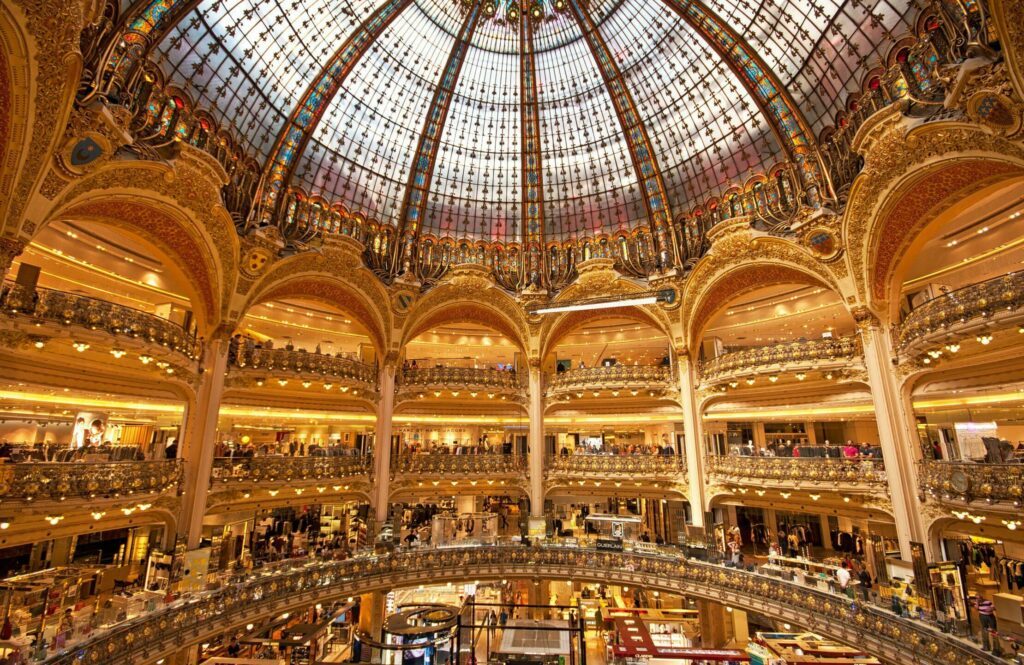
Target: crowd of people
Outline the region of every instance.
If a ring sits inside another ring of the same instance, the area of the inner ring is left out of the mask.
[[[292,439],[291,441],[251,443],[244,444],[239,442],[221,441],[215,445],[215,457],[222,458],[245,458],[275,456],[290,457],[336,457],[357,456],[361,453],[354,447],[337,444],[306,443],[305,441]]]
[[[734,447],[733,454],[743,456],[757,457],[822,458],[869,459],[882,459],[882,452],[880,446],[866,443],[856,443],[851,440],[842,445],[831,444],[827,440],[822,444],[814,444],[794,442],[790,440],[779,442],[773,440],[762,446],[757,446],[752,440],[743,445]]]
[[[604,446],[581,443],[571,449],[564,443],[560,450],[560,455],[564,457],[572,455],[596,455],[619,456],[636,456],[645,455],[654,456],[658,455],[667,456],[675,455],[676,451],[666,440],[660,444],[648,443],[632,444],[612,444]]]

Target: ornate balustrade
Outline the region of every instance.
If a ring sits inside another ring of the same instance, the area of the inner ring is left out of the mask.
[[[922,493],[935,499],[960,505],[978,501],[983,506],[994,504],[1003,504],[1018,512],[1024,497],[1024,464],[985,464],[965,462],[924,461],[919,464],[918,475],[919,487]]]
[[[441,478],[447,478],[451,476],[465,476],[478,475],[487,476],[497,474],[517,474],[523,472],[526,467],[525,457],[520,455],[492,454],[487,453],[477,454],[458,455],[443,453],[402,455],[393,461],[392,471],[393,475],[401,474],[424,475]]]
[[[285,376],[307,377],[347,383],[340,388],[347,390],[350,385],[357,385],[365,391],[377,392],[377,367],[347,358],[326,354],[281,348],[269,349],[250,347],[233,341],[230,356],[232,371],[243,371],[247,373],[259,373],[276,377]]]
[[[447,389],[460,387],[465,388],[473,387],[512,390],[519,390],[521,386],[518,373],[487,368],[439,367],[435,368],[407,368],[402,371],[400,385],[412,388],[428,388],[441,387]]]
[[[790,487],[810,486],[840,487],[845,491],[858,488],[874,491],[888,487],[883,461],[879,459],[758,457],[734,456],[709,456],[707,460],[706,467],[710,476],[719,482],[736,483],[753,483],[760,486],[768,484]]]
[[[899,327],[897,347],[901,353],[908,355],[922,352],[930,345],[954,343],[966,334],[974,334],[973,330],[981,325],[996,326],[1000,321],[1017,320],[1024,314],[1024,271],[1018,271],[964,287],[928,300],[910,312]]]
[[[558,395],[564,393],[611,390],[616,391],[629,391],[634,394],[654,391],[661,393],[675,389],[676,383],[671,366],[653,365],[615,365],[608,367],[599,367],[572,369],[551,375],[548,389],[550,394]]]
[[[305,494],[305,501],[312,497],[330,498],[339,496],[364,495],[369,491],[372,456],[327,456],[289,457],[267,456],[257,457],[217,458],[213,461],[207,510],[213,513],[233,505],[255,501],[272,501],[285,502],[297,500]]]
[[[549,476],[566,476],[573,478],[614,477],[627,477],[631,479],[649,479],[682,478],[686,472],[686,461],[684,456],[676,455],[661,455],[646,454],[642,455],[576,455],[554,456],[548,459],[546,469]]]
[[[153,461],[39,463],[30,462],[0,465],[0,500],[34,502],[77,500],[114,499],[171,493],[176,497],[180,491],[183,474],[182,460],[159,460]]]
[[[902,664],[970,665],[1003,662],[969,642],[952,637],[930,625],[793,582],[681,558],[669,550],[645,555],[553,546],[534,547],[500,546],[490,547],[416,550],[337,561],[302,561],[230,578],[222,589],[197,594],[103,632],[97,632],[44,660],[52,665],[123,665],[150,663],[170,653],[229,631],[316,603],[328,603],[364,593],[420,584],[509,578],[566,579],[628,585],[712,600],[777,618],[859,647],[887,662]]]
[[[192,360],[198,357],[199,345],[194,335],[185,330],[181,325],[158,316],[111,302],[66,292],[42,288],[28,289],[21,285],[10,281],[4,282],[0,302],[0,308],[9,315],[16,317],[27,317],[36,322],[51,322],[66,326],[74,326],[108,333],[117,336],[143,340],[163,346]]]
[[[702,363],[701,368],[702,383],[715,383],[752,375],[774,373],[785,370],[816,369],[846,366],[862,355],[860,341],[854,337],[837,338],[801,341],[746,349],[725,353]]]

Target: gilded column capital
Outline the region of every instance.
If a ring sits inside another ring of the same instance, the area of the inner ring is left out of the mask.
[[[5,276],[14,259],[23,252],[26,246],[26,242],[20,239],[14,238],[0,238],[0,277]]]

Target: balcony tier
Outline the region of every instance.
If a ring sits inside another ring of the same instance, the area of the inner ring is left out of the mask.
[[[859,340],[855,336],[829,339],[811,340],[744,349],[725,353],[702,363],[701,368],[702,384],[715,384],[739,380],[751,376],[789,372],[803,372],[845,368],[860,360],[862,353]]]

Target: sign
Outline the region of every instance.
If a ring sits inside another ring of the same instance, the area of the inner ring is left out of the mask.
[[[612,551],[621,552],[625,549],[621,539],[598,538],[596,542],[596,549],[603,551]]]

